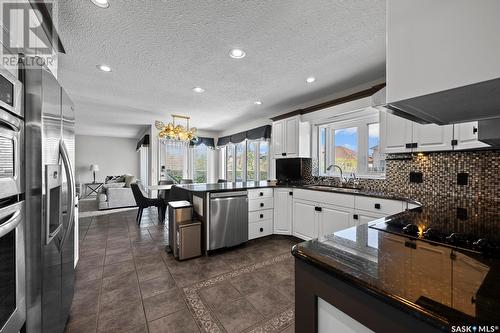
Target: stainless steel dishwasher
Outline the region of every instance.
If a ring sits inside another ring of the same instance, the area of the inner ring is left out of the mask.
[[[221,248],[234,246],[248,241],[248,204],[247,191],[235,191],[233,192],[211,193],[210,198],[209,241],[209,250],[212,250]]]

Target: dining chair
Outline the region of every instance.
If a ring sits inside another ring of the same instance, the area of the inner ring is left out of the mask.
[[[218,183],[226,183],[229,182],[225,179],[218,179]]]
[[[162,223],[164,222],[166,207],[166,203],[164,199],[158,198],[149,198],[145,196],[139,187],[138,183],[133,183],[130,185],[133,193],[136,204],[139,208],[139,210],[136,219],[137,224],[140,225],[141,220],[144,209],[150,207],[157,207],[158,213],[159,222]]]
[[[181,179],[180,184],[192,184],[193,182],[193,180],[191,179]]]

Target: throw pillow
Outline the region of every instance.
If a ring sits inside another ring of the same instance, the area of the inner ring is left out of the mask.
[[[130,184],[134,182],[135,180],[135,176],[130,175],[126,175],[124,176],[125,180],[124,178],[125,183],[125,187],[130,187]]]
[[[111,183],[108,183],[103,185],[104,190],[105,189],[114,188],[119,188],[126,187],[126,183],[124,182],[115,182]]]

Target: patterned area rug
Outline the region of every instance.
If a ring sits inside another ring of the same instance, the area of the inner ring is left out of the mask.
[[[269,269],[292,258],[291,254],[287,253],[273,258],[208,279],[183,288],[184,295],[189,308],[202,332],[215,333],[233,331],[231,330],[226,330],[213,307],[207,304],[201,295],[203,290],[210,288],[216,287],[236,278],[242,277],[244,275],[250,275],[260,270],[264,270]],[[292,302],[273,310],[272,315],[265,317],[243,331],[251,333],[270,332],[280,332],[294,324],[294,303]]]

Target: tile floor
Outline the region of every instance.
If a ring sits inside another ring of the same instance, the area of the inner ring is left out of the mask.
[[[140,227],[135,222],[136,210],[101,216],[89,217],[80,219],[80,260],[77,267],[74,299],[66,332],[249,332],[294,332],[294,267],[290,247],[299,240],[287,237],[273,236],[249,242],[242,246],[210,256],[179,262],[165,252],[168,232],[165,225],[158,225],[155,211],[145,212]]]

